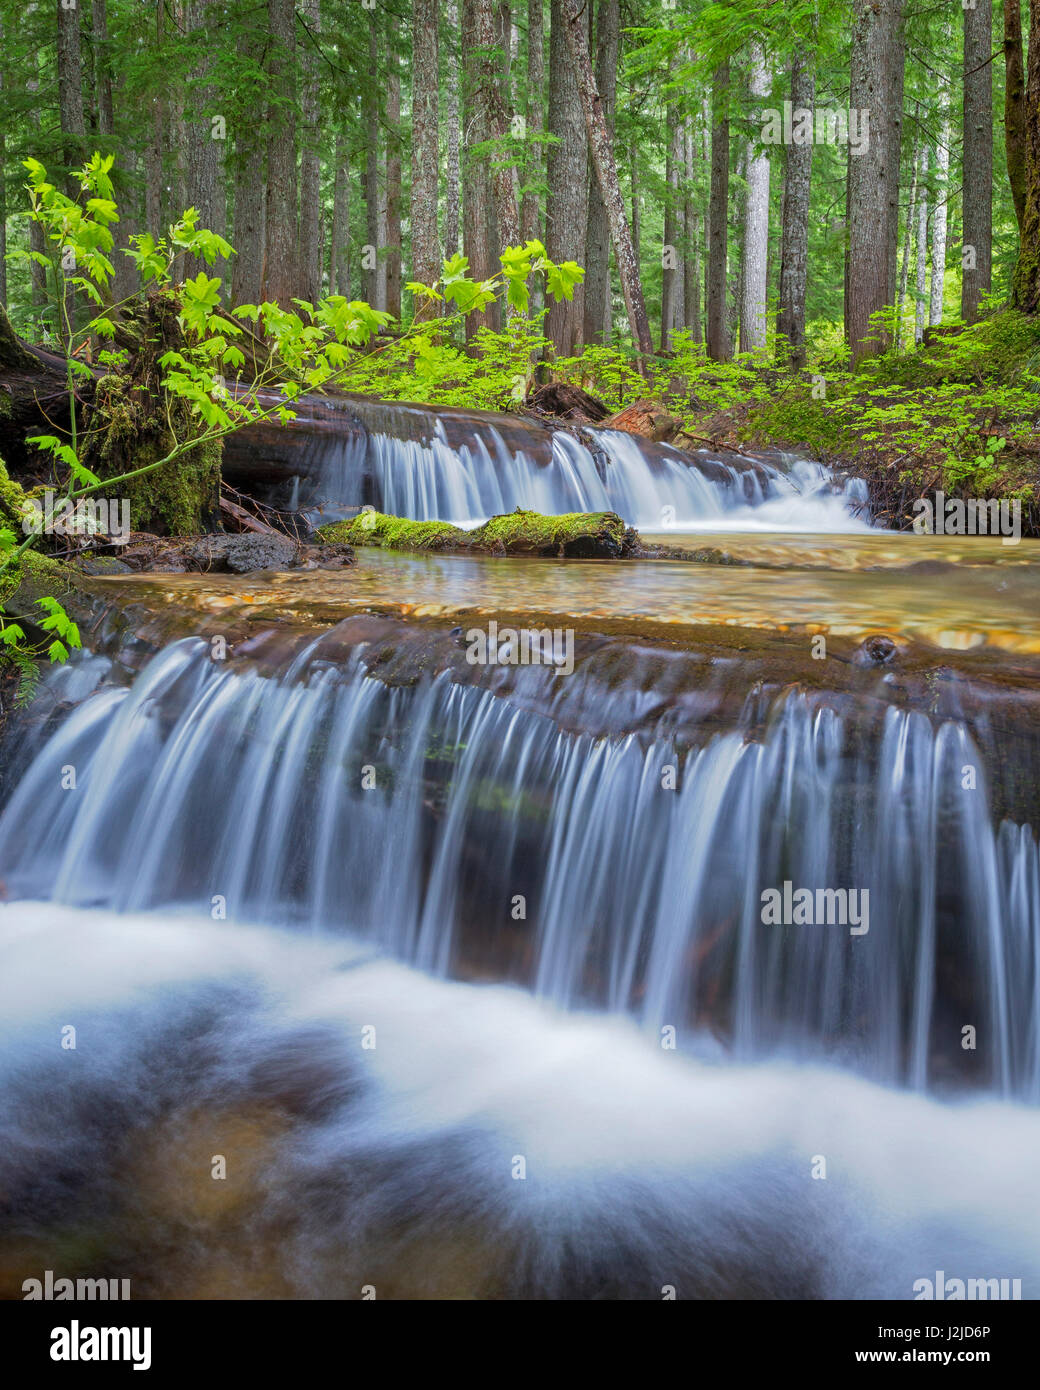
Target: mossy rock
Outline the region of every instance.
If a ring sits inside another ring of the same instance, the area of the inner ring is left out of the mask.
[[[617,559],[630,555],[638,543],[638,535],[614,512],[577,513],[549,516],[519,509],[513,512],[493,517],[471,532],[441,521],[413,521],[368,510],[352,519],[326,525],[318,530],[319,541],[402,550],[441,551],[495,555],[527,555],[543,557]]]
[[[383,514],[373,510],[364,510],[353,519],[327,524],[317,531],[319,541],[329,544],[367,545],[392,549],[421,550],[453,550],[462,548],[470,533],[447,522],[431,521],[414,521]]]

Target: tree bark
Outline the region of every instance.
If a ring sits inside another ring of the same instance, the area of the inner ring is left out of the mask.
[[[589,156],[589,199],[585,257],[584,308],[584,339],[587,343],[611,341],[611,317],[610,234],[606,208],[596,180],[594,162]],[[619,42],[620,0],[600,0],[596,17],[596,78],[608,137],[612,144],[614,139]]]
[[[782,220],[780,281],[777,332],[783,341],[778,346],[778,357],[795,369],[804,368],[806,361],[805,335],[809,221],[813,144],[811,138],[787,145]],[[815,52],[796,51],[792,60],[790,82],[792,108],[795,112],[803,110],[813,113],[815,108]]]
[[[992,118],[992,0],[976,0],[975,8],[964,10],[963,87],[963,140],[962,317],[969,323],[978,320],[981,298],[991,288],[993,163]]]
[[[912,178],[905,227],[901,270],[895,304],[894,326],[896,348],[901,351],[903,342],[903,310],[909,285],[909,269],[913,246],[918,184],[918,142],[915,134],[915,140],[912,157]]]
[[[1027,114],[1025,172],[1026,195],[1021,229],[1019,253],[1013,285],[1013,304],[1025,313],[1040,312],[1040,0],[1035,0],[1031,6],[1026,97]]]
[[[638,265],[627,221],[611,141],[607,131],[598,90],[593,72],[578,0],[565,0],[564,20],[566,37],[576,75],[580,103],[584,113],[586,130],[601,194],[606,206],[614,251],[633,340],[644,359],[650,355],[653,349]]]
[[[900,210],[900,186],[906,49],[904,22],[906,0],[886,0],[892,11],[889,23],[886,59],[888,71],[888,102],[886,111],[887,143],[886,166],[887,237],[887,258],[888,290],[885,303],[891,305],[894,301],[896,284]]]
[[[541,199],[538,191],[543,179],[544,161],[539,141],[544,129],[544,25],[543,0],[528,0],[526,120],[527,154],[525,162],[525,185],[522,202],[521,219],[522,234],[525,240],[541,240]]]
[[[57,0],[57,61],[59,118],[64,162],[66,167],[66,184],[69,197],[75,196],[77,190],[70,176],[71,171],[83,161],[85,128],[82,75],[80,12],[78,5],[68,9],[64,8],[61,0]]]
[[[444,219],[444,254],[447,259],[459,252],[461,188],[460,133],[459,0],[450,0],[445,13],[449,39],[445,63],[447,80],[446,94],[447,156]]]
[[[320,56],[316,47],[321,28],[320,0],[300,0],[300,14],[302,22],[301,104],[300,209],[299,244],[301,297],[311,303],[316,303],[322,293],[321,250],[321,141],[319,69]]]
[[[928,171],[928,146],[922,143],[919,157],[916,247],[915,343],[921,344],[928,316],[927,289],[928,211],[927,175]]]
[[[1021,232],[1025,213],[1026,195],[1026,124],[1025,81],[1020,0],[1003,0],[1005,75],[1005,141],[1007,169],[1017,221]]]
[[[716,361],[729,361],[731,354],[726,307],[728,244],[729,128],[728,108],[729,90],[729,61],[717,67],[713,76],[711,151],[710,235],[708,268],[706,352],[709,358]]]
[[[574,43],[589,56],[585,28],[587,13],[584,8],[571,33],[572,0],[551,0],[548,131],[558,141],[550,146],[547,160],[548,190],[546,210],[548,255],[553,262],[572,261],[580,264],[585,254],[588,196],[588,143],[579,86],[582,77],[575,74]],[[576,287],[572,301],[553,302],[546,319],[546,332],[557,358],[573,356],[581,347],[584,315],[584,287]]]
[[[263,276],[265,239],[265,180],[266,158],[262,127],[243,103],[234,113],[233,244],[237,252],[232,262],[232,302],[256,304],[260,301]],[[237,47],[240,69],[252,75],[254,84],[259,75],[264,49],[264,38],[254,11],[245,22],[248,26],[239,39]]]
[[[931,275],[929,309],[929,326],[935,326],[942,322],[944,302],[944,280],[946,260],[948,214],[950,144],[950,123],[948,114],[944,114],[940,127],[939,141],[936,147],[935,156],[936,175],[935,184],[936,193],[932,224]]]
[[[480,85],[478,99],[485,108],[486,129],[497,147],[492,158],[491,180],[494,195],[498,246],[491,248],[493,254],[499,254],[508,247],[515,247],[520,242],[520,227],[513,168],[509,161],[507,147],[510,130],[510,120],[503,96],[504,81],[496,57],[499,52],[501,25],[496,23],[496,9],[494,0],[476,0],[476,40],[480,53]]]
[[[437,193],[439,162],[439,125],[438,0],[416,0],[412,26],[412,148],[411,227],[412,279],[423,284],[432,284],[440,278],[441,268],[437,215]],[[428,317],[432,314],[432,303],[425,307],[417,300],[417,311]]]
[[[271,87],[269,111],[268,169],[265,222],[265,257],[262,298],[289,309],[298,287],[297,250],[298,197],[296,150],[295,14],[293,0],[268,0],[268,70]]]
[[[212,121],[215,103],[215,91],[211,79],[213,59],[210,51],[196,42],[199,58],[193,72],[194,108],[183,123],[185,186],[186,203],[199,212],[198,225],[223,235],[226,229],[226,198],[223,174],[224,138],[217,138],[219,127],[215,130]],[[184,9],[183,22],[188,32],[202,35],[212,24],[218,7],[209,0],[193,0]],[[210,268],[203,259],[187,256],[183,264],[183,278],[193,278],[201,272],[222,277],[225,269],[223,259]]]
[[[365,301],[377,309],[385,309],[385,265],[379,254],[382,244],[382,225],[380,202],[379,156],[380,107],[378,84],[380,80],[379,51],[379,27],[373,20],[369,22],[369,81],[365,84],[363,94],[363,126],[365,134],[365,155],[363,179],[365,215],[365,248],[362,261],[362,294]]]
[[[387,25],[387,85],[386,120],[387,126],[386,149],[386,296],[385,309],[397,320],[401,315],[401,284],[402,238],[401,213],[402,188],[401,121],[401,91],[400,68],[397,49],[399,22],[395,16],[388,14]]]
[[[495,232],[489,164],[486,153],[477,152],[490,138],[489,114],[483,86],[484,70],[480,52],[478,0],[463,0],[462,21],[463,87],[463,245],[471,278],[481,281],[491,277],[496,267],[493,257],[492,242]],[[485,325],[496,329],[499,321],[492,305],[485,314],[470,314],[466,321],[466,335],[469,340]]]
[[[670,351],[673,333],[678,324],[682,291],[681,266],[679,247],[679,184],[682,159],[682,130],[678,109],[674,102],[668,102],[665,111],[665,138],[666,142],[664,214],[662,256],[662,285],[660,341],[662,352]]]
[[[766,304],[769,218],[770,160],[764,149],[753,154],[749,147],[748,156],[742,267],[742,291],[740,321],[740,352],[764,352],[766,345]],[[749,79],[749,93],[753,106],[768,96],[769,84],[764,52],[759,44],[752,45]]]
[[[684,272],[684,323],[695,343],[703,342],[703,329],[701,319],[701,274],[700,216],[694,196],[697,166],[695,120],[691,112],[684,121],[684,157],[686,186],[684,204],[685,263]]]
[[[853,366],[865,357],[883,351],[889,338],[884,326],[871,324],[871,317],[892,302],[890,295],[889,256],[891,175],[889,169],[894,143],[891,128],[893,102],[892,55],[896,47],[903,56],[898,40],[900,8],[895,0],[855,0],[850,83],[850,111],[869,114],[869,138],[859,155],[853,155],[850,142],[847,206],[848,247],[846,309],[846,334]]]
[[[629,152],[633,247],[637,262],[641,264],[641,229],[642,225],[641,200],[638,159],[638,145],[633,139]]]
[[[111,136],[114,130],[112,68],[109,47],[106,0],[92,0],[92,35],[94,78],[97,96],[97,128],[100,136]]]
[[[349,170],[350,148],[345,130],[341,125],[336,133],[333,202],[333,220],[329,264],[330,293],[350,299],[350,199]]]

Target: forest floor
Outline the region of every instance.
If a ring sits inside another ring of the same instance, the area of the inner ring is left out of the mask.
[[[796,452],[865,479],[876,523],[904,530],[912,524],[914,500],[942,491],[949,497],[1020,500],[1024,534],[1040,535],[1040,320],[1005,311],[968,329],[940,329],[912,353],[889,353],[866,364],[856,373],[811,369],[796,374],[743,364],[700,374],[690,406],[681,412],[683,432],[710,439],[716,446],[751,450],[773,448]],[[672,411],[679,402],[665,398]]]

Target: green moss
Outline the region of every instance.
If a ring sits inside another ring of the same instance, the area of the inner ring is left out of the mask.
[[[318,530],[319,540],[326,543],[343,543],[384,547],[389,549],[438,550],[460,548],[467,538],[467,532],[446,522],[430,521],[413,521],[391,516],[374,511],[363,511],[351,520],[329,524]]]
[[[4,463],[0,459],[0,521],[11,527],[13,523],[21,524],[22,510],[26,495],[20,484],[10,478]],[[4,393],[0,391],[0,399]]]
[[[184,343],[178,319],[179,303],[173,291],[163,291],[131,304],[124,313],[124,331],[138,343],[125,370],[105,375],[98,384],[84,461],[101,479],[112,478],[144,468],[167,456],[175,440],[187,438],[199,427],[188,402],[174,398],[168,402],[169,414],[161,403],[162,356],[168,351],[183,351]],[[105,495],[129,501],[131,529],[171,535],[197,534],[208,531],[218,519],[222,442],[212,441],[181,456],[169,464],[121,484]]]
[[[469,548],[490,553],[554,555],[579,555],[587,550],[589,554],[601,552],[622,556],[630,546],[631,534],[624,521],[614,512],[578,513],[549,516],[517,508],[514,512],[493,517],[469,535]]]
[[[471,532],[442,521],[417,522],[366,510],[354,519],[321,527],[317,534],[321,542],[379,546],[392,549],[453,551],[500,555],[530,555],[584,558],[619,558],[631,552],[636,536],[619,516],[613,512],[578,513],[549,516],[517,508],[515,512],[493,517]]]

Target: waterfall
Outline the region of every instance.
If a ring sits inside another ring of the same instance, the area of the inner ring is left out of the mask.
[[[442,519],[469,526],[518,507],[548,513],[613,510],[634,526],[650,531],[704,529],[714,526],[805,531],[864,530],[867,492],[861,479],[837,480],[821,465],[802,460],[781,460],[782,465],[704,450],[693,455],[616,430],[588,427],[578,435],[516,417],[487,417],[475,412],[434,412],[413,406],[355,401],[351,412],[358,415],[366,433],[320,434],[310,444],[300,485],[289,500],[308,508],[317,522],[350,514],[362,505],[413,519]]]
[[[642,736],[591,738],[486,689],[454,683],[446,673],[395,689],[365,673],[358,647],[345,662],[327,661],[319,638],[276,676],[244,663],[215,663],[201,639],[185,639],[159,652],[128,689],[105,684],[82,701],[39,747],[0,818],[0,874],[10,898],[50,895],[60,903],[128,912],[156,909],[350,934],[434,975],[514,981],[561,1006],[594,1006],[633,1016],[653,1037],[668,1028],[703,1047],[716,1038],[746,1060],[778,1055],[843,1060],[872,1078],[924,1088],[976,1084],[1006,1095],[1040,1100],[1040,861],[1033,831],[1010,821],[994,825],[980,752],[965,725],[889,707],[858,721],[795,689],[747,719],[691,748],[677,742],[665,723]],[[847,924],[767,924],[762,895],[786,884],[812,892],[837,889],[869,892],[869,930],[857,936]],[[963,1045],[966,1025],[977,1033],[977,1047]]]

